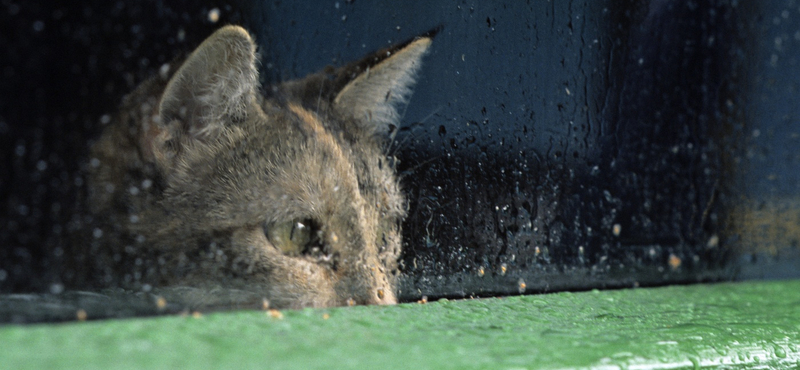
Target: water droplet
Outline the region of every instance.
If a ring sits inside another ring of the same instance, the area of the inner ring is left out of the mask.
[[[220,10],[217,8],[212,8],[208,13],[208,20],[213,23],[215,23],[219,21],[220,15]]]
[[[156,307],[160,310],[164,310],[162,309],[166,308],[167,302],[165,298],[160,296],[159,295],[156,299]]]
[[[33,28],[35,32],[40,32],[44,30],[45,26],[44,22],[40,20],[38,20],[33,23]]]
[[[168,63],[163,63],[159,69],[159,74],[161,78],[166,79],[168,76],[170,69],[170,64]],[[107,117],[107,114],[106,116],[103,117]]]

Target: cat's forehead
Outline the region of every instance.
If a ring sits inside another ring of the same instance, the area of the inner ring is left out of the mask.
[[[293,115],[296,118],[295,123],[304,131],[314,136],[322,136],[329,134],[323,121],[316,112],[306,109],[302,105],[295,103],[288,103],[287,108]]]

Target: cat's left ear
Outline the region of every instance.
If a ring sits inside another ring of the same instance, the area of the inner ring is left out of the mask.
[[[355,69],[357,73],[336,95],[333,102],[336,109],[355,119],[362,127],[380,134],[387,134],[391,125],[398,125],[399,117],[397,110],[397,105],[406,103],[411,94],[411,88],[415,82],[416,75],[421,65],[421,59],[427,52],[432,40],[433,33],[416,38],[404,45],[384,50],[357,63],[345,69],[352,74]]]

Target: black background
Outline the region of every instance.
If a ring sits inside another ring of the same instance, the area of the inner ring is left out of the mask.
[[[178,54],[189,51],[222,24],[242,24],[254,34],[260,46],[262,82],[265,86],[359,58],[366,53],[443,25],[428,55],[392,151],[402,161],[399,169],[409,201],[409,217],[404,225],[402,299],[517,293],[523,281],[527,291],[664,284],[748,277],[798,277],[797,240],[789,237],[773,241],[780,246],[770,254],[746,244],[728,220],[743,202],[754,207],[772,199],[795,199],[800,192],[796,132],[800,130],[794,98],[800,79],[797,61],[800,24],[797,5],[789,0],[762,5],[755,1],[516,1],[512,2],[406,1],[393,4],[375,1],[147,1],[19,2],[0,0],[0,159],[0,291],[60,291],[65,236],[80,225],[72,222],[76,196],[83,184],[80,170],[89,146],[124,95]],[[220,20],[210,21],[209,10],[218,9]]]

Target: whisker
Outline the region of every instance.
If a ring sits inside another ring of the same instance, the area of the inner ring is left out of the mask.
[[[400,151],[407,142],[417,136],[410,133],[407,137],[405,137],[402,142],[396,143],[395,139],[399,131],[399,127],[391,134],[390,139],[390,144],[387,150],[387,155],[393,156],[399,151]],[[424,124],[428,120],[435,115],[440,112],[443,107],[444,106],[440,105],[420,121],[411,125]],[[405,116],[405,110],[403,114]]]
[[[443,107],[442,105],[439,105],[434,111],[429,114],[424,118],[420,121],[420,123],[424,123],[430,118],[441,111]]]
[[[319,115],[320,113],[320,109],[323,93],[323,84],[320,84],[319,87],[318,97],[316,111]]]
[[[406,176],[414,173],[421,167],[428,164],[433,161],[437,159],[439,159],[443,157],[442,155],[438,155],[421,162],[410,168],[398,174],[398,179],[401,180],[405,178]]]
[[[399,142],[395,141],[392,142],[392,144],[396,144],[394,147],[394,151],[390,151],[389,155],[394,156],[398,152],[405,148],[405,145],[409,143],[411,139],[415,138],[417,136],[416,135],[410,132],[409,133],[403,140]]]

